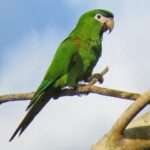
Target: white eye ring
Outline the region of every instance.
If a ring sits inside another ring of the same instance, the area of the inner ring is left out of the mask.
[[[102,16],[102,15],[98,13],[98,14],[95,15],[95,19],[99,21],[101,20]]]

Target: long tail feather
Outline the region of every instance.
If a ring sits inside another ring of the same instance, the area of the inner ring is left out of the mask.
[[[19,136],[22,134],[27,127],[33,120],[35,117],[42,109],[47,103],[49,100],[51,96],[47,96],[47,93],[43,93],[43,94],[38,97],[40,98],[37,98],[36,102],[31,106],[30,107],[28,110],[27,114],[26,115],[19,125],[18,127],[13,134],[9,140],[10,141],[12,141],[19,131]]]

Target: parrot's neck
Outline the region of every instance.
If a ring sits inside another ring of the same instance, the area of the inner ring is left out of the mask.
[[[101,42],[101,40],[102,42],[103,32],[101,32],[101,26],[99,25],[95,25],[94,27],[90,24],[78,24],[75,28],[70,34],[70,36],[76,37],[76,36],[83,40],[88,40],[97,41]]]

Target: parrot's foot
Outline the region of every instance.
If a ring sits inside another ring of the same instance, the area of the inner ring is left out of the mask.
[[[103,74],[97,73],[96,73],[94,74],[88,78],[88,80],[89,84],[93,85],[94,84],[98,81],[101,85],[104,81],[104,79],[102,75]]]

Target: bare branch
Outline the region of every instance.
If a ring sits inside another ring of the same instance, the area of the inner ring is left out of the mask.
[[[0,96],[0,104],[7,102],[21,101],[30,100],[32,97],[34,93],[35,92],[31,92],[27,93],[20,93],[12,94],[4,95]]]
[[[115,133],[119,134],[119,135],[123,134],[125,129],[127,126],[140,111],[150,102],[150,91],[146,92],[138,98],[137,99],[134,103],[129,106],[128,108],[121,116],[114,125],[112,129],[112,132]]]
[[[137,98],[137,100],[132,104],[128,107],[128,108],[121,116],[113,126],[111,130],[101,139],[94,145],[92,146],[92,150],[146,150],[150,149],[150,138],[149,134],[144,134],[148,132],[149,132],[149,126],[146,126],[146,122],[144,126],[143,126],[140,124],[134,128],[132,126],[125,130],[128,125],[133,119],[150,101],[150,91],[148,92],[146,92]],[[137,131],[140,130],[141,128],[143,132],[141,132]],[[140,137],[139,134],[139,132],[140,133]]]
[[[62,90],[60,94],[59,93],[58,97],[67,96],[72,96],[76,95],[87,94],[92,93],[101,95],[115,97],[123,99],[136,100],[139,96],[140,95],[139,93],[135,93],[123,91],[107,88],[95,86],[94,85],[90,86],[92,85],[80,85],[75,89],[66,89]],[[27,93],[20,93],[4,95],[0,96],[0,102],[1,104],[7,102],[21,101],[30,100],[32,97],[34,93],[35,92],[31,92]]]

